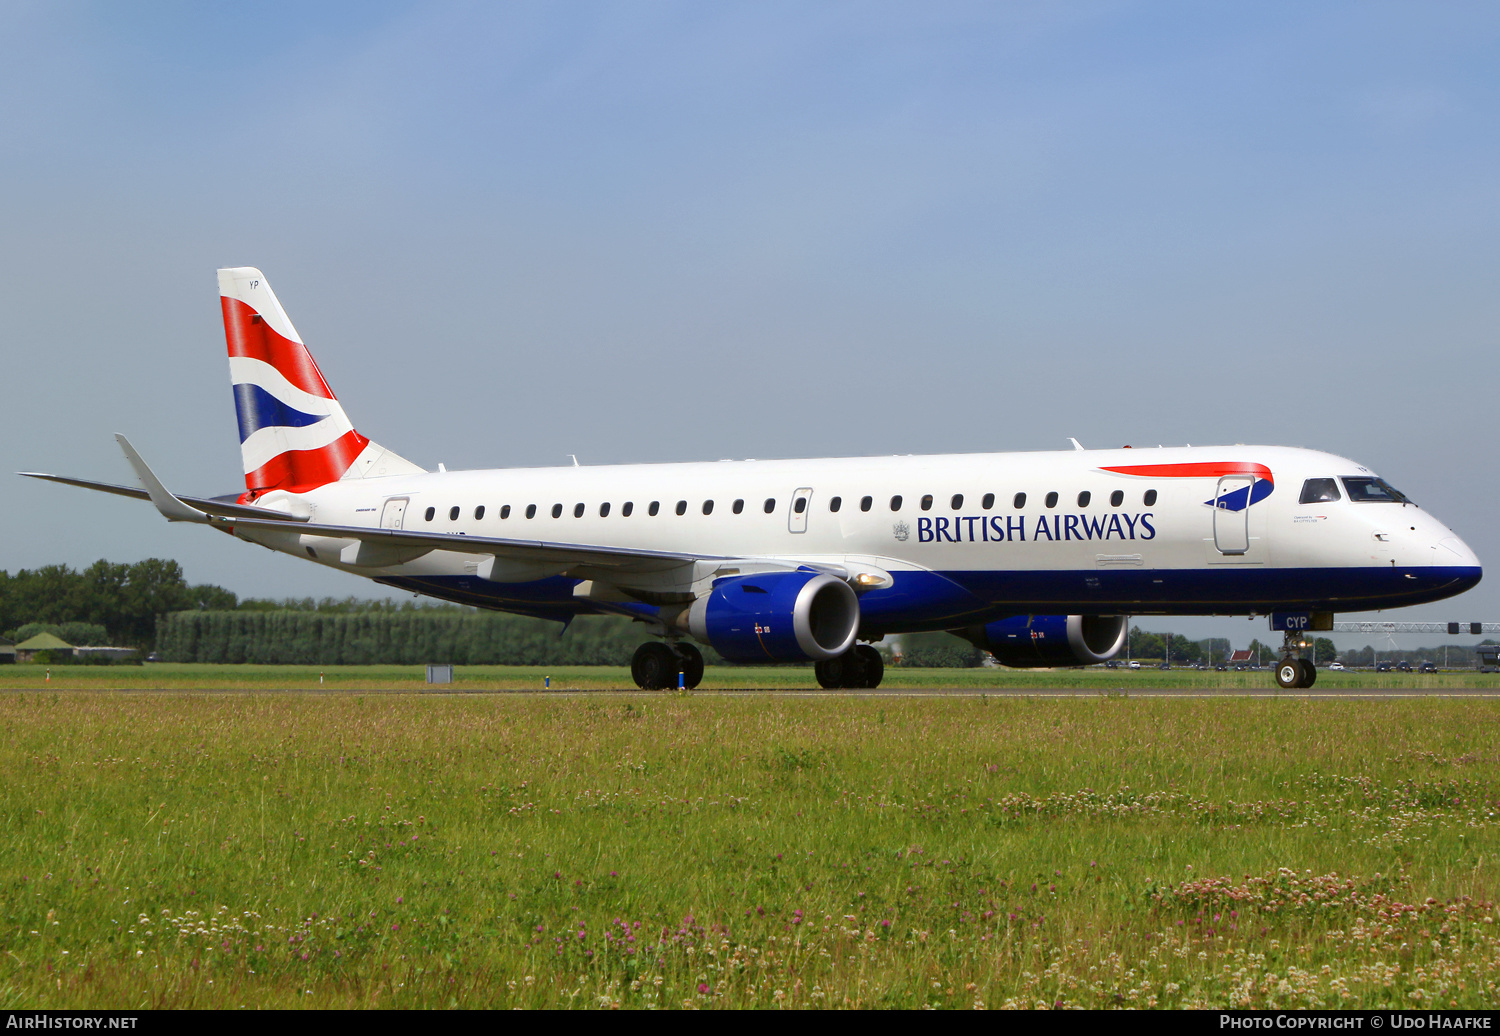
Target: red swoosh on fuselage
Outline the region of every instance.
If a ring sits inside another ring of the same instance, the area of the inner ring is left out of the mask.
[[[1274,483],[1271,470],[1266,465],[1250,462],[1191,462],[1170,464],[1154,464],[1104,467],[1100,470],[1134,476],[1181,478],[1216,478],[1231,475],[1251,475]]]

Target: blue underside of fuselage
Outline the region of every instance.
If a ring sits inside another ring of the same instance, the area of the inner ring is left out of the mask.
[[[1409,606],[1451,597],[1475,586],[1482,576],[1478,567],[1292,569],[1237,567],[1186,570],[1010,571],[896,572],[891,587],[864,593],[860,598],[861,636],[948,629],[983,623],[1014,614],[1240,614],[1298,610],[1356,612]],[[566,622],[578,614],[630,614],[650,620],[658,609],[643,603],[602,606],[573,595],[579,580],[559,576],[526,583],[495,583],[472,576],[384,577],[377,582],[457,603]]]

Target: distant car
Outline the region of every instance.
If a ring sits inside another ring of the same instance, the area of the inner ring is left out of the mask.
[[[1137,661],[1130,661],[1128,664],[1128,668],[1134,670],[1138,670],[1141,668],[1141,664]]]
[[[1423,673],[1433,673],[1437,671],[1437,668],[1433,662],[1429,661],[1422,661],[1419,667],[1419,671]]]
[[[1104,663],[1106,669],[1119,669],[1120,663],[1115,660],[1111,660]]]
[[[1218,671],[1227,671],[1228,667],[1225,663],[1218,663],[1213,667]]]
[[[1381,662],[1376,665],[1375,670],[1377,672],[1391,672],[1393,668],[1392,662]]]
[[[1413,669],[1410,663],[1406,661],[1402,661],[1397,664],[1397,669],[1402,672],[1412,672]]]
[[[1172,668],[1169,662],[1163,662],[1156,667],[1160,670],[1169,670]]]
[[[161,660],[158,653],[153,651],[146,656],[145,661],[150,662],[160,662]]]
[[[1334,661],[1327,666],[1328,669],[1332,671],[1342,671],[1346,668],[1342,662]]]

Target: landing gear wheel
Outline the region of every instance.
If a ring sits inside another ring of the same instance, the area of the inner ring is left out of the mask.
[[[848,652],[840,656],[815,663],[815,675],[820,686],[826,689],[837,689],[846,686],[847,673],[853,667],[848,664]]]
[[[676,654],[664,643],[653,641],[641,645],[634,654],[631,666],[632,677],[637,686],[644,690],[660,690],[676,684],[678,661]]]
[[[690,690],[697,687],[701,681],[704,671],[704,663],[702,655],[695,646],[685,643],[678,643],[673,646],[677,663],[680,668],[676,670],[682,674],[684,687]],[[675,686],[675,677],[672,685]]]
[[[1275,676],[1278,686],[1283,689],[1294,689],[1302,687],[1303,671],[1299,660],[1288,657],[1283,659],[1276,667]]]
[[[815,672],[820,686],[829,689],[864,689],[877,687],[883,678],[884,664],[879,652],[867,645],[858,645],[836,658],[821,661],[815,664]]]
[[[1315,684],[1317,677],[1317,672],[1315,664],[1311,660],[1303,658],[1298,660],[1298,664],[1302,671],[1302,679],[1300,685],[1303,688],[1310,688]]]
[[[860,644],[854,647],[851,653],[862,661],[862,679],[859,686],[869,689],[877,688],[883,679],[884,667],[883,658],[877,650],[869,645]]]

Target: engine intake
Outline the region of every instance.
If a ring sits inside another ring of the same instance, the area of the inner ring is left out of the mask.
[[[1022,668],[1079,666],[1104,662],[1118,654],[1126,645],[1128,619],[1124,616],[1083,616],[1077,615],[1029,616],[1023,615],[1010,617],[964,631],[960,634],[980,648],[989,652],[1004,666]]]
[[[731,577],[717,581],[710,593],[694,602],[687,613],[690,634],[729,660],[747,662],[826,660],[842,655],[854,644],[861,616],[857,597],[847,583],[831,575],[800,571]]]

